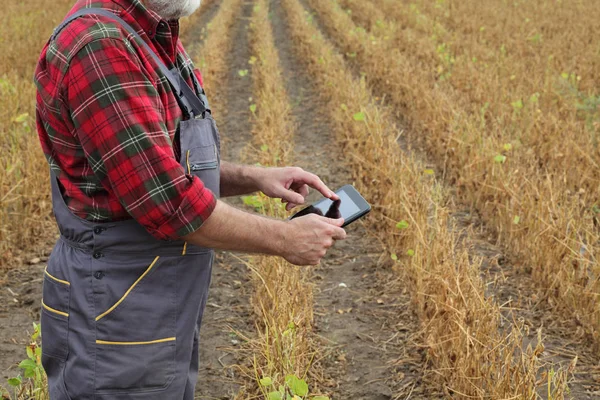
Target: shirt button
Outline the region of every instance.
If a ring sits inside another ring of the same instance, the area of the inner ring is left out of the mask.
[[[150,36],[154,35],[153,34],[153,32],[154,31],[151,30],[147,31],[147,35]]]
[[[100,227],[95,227],[94,229],[94,233],[97,234],[101,234],[104,230],[104,228]]]
[[[98,279],[98,280],[102,279],[105,275],[105,273],[101,271],[98,271],[93,274],[94,278]]]
[[[100,252],[97,252],[93,254],[93,257],[96,259],[98,259],[102,257],[104,255]]]

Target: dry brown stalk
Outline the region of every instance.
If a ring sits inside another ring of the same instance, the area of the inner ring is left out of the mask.
[[[218,121],[221,117],[221,112],[226,109],[225,98],[222,90],[217,90],[220,83],[224,81],[228,70],[227,65],[227,57],[232,45],[232,28],[236,22],[236,18],[241,7],[242,0],[223,0],[217,13],[206,30],[206,39],[203,44],[195,51],[190,55],[194,60],[195,66],[202,71],[204,81],[205,89],[210,100],[214,115]]]
[[[489,111],[486,106],[476,112],[465,94],[451,86],[452,74],[442,79],[434,64],[424,63],[422,59],[431,59],[437,48],[425,37],[418,40],[419,46],[404,45],[397,48],[386,43],[382,32],[360,30],[337,3],[329,1],[311,3],[318,10],[326,28],[339,46],[357,56],[348,58],[357,62],[369,83],[383,91],[427,148],[442,165],[463,198],[477,207],[486,222],[497,231],[501,242],[523,259],[552,305],[564,310],[597,339],[600,322],[600,304],[597,300],[600,273],[596,255],[600,246],[597,211],[593,206],[598,197],[600,187],[592,173],[596,169],[591,153],[595,148],[589,145],[582,147],[573,137],[579,137],[581,123],[571,118],[562,118],[566,111],[553,111],[555,106],[549,105],[537,98],[509,105],[510,113],[501,110]],[[553,142],[572,149],[569,153],[555,152],[556,159],[538,157],[536,144],[546,136],[558,138]],[[397,27],[405,21],[399,21],[390,27],[396,35],[404,35]],[[561,163],[557,158],[571,157],[569,164],[558,167]],[[361,18],[376,18],[375,13],[362,14]],[[430,20],[416,17],[423,24]],[[545,120],[539,115],[553,115]],[[543,108],[550,114],[537,112]],[[452,75],[458,69],[453,65]],[[483,81],[473,81],[474,86]],[[401,36],[408,40],[413,36]],[[555,127],[548,129],[549,122]]]
[[[309,270],[294,266],[279,257],[257,256],[249,260],[249,265],[254,274],[255,290],[253,300],[258,332],[257,339],[249,343],[254,367],[253,375],[256,379],[244,396],[251,396],[261,392],[265,393],[284,384],[286,376],[290,374],[303,378],[312,367],[311,362],[314,357],[312,346],[313,300],[312,286],[308,279]],[[284,166],[290,164],[294,128],[291,118],[291,112],[272,31],[268,16],[269,4],[267,0],[258,0],[255,6],[249,32],[253,58],[249,60],[252,65],[253,89],[255,96],[253,127],[253,138],[248,150],[250,158],[265,166]],[[288,215],[279,201],[260,195],[255,197],[258,201],[260,211],[271,217],[284,218]],[[259,382],[264,377],[272,378],[273,386],[262,388]]]
[[[411,282],[414,301],[418,306],[425,333],[424,339],[433,368],[449,394],[458,397],[493,398],[535,398],[539,384],[536,380],[540,367],[538,357],[541,347],[522,349],[522,338],[518,324],[503,320],[510,334],[506,336],[498,329],[502,319],[498,305],[484,295],[484,285],[479,275],[479,264],[470,262],[466,251],[457,246],[457,235],[449,225],[443,189],[418,160],[401,152],[395,140],[398,134],[388,110],[379,106],[362,80],[355,79],[342,58],[311,23],[312,19],[296,0],[283,0],[283,5],[289,20],[296,49],[307,64],[328,104],[328,109],[338,138],[351,158],[357,185],[374,204],[377,211],[371,218],[371,229],[379,233],[393,258],[398,260],[396,266]],[[556,398],[561,398],[560,391],[564,382],[560,382],[555,391]],[[339,29],[346,33],[351,30]]]
[[[46,241],[57,231],[52,222],[49,183],[49,171],[38,141],[35,129],[35,88],[32,79],[36,63],[43,45],[50,35],[54,24],[58,24],[73,4],[72,0],[44,0],[33,3],[16,0],[3,1],[0,19],[0,103],[0,269],[17,267],[23,262],[22,256],[34,252],[40,253],[46,250]]]

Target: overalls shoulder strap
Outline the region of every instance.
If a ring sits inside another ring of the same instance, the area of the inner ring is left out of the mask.
[[[157,64],[162,72],[167,78],[178,100],[183,112],[192,118],[197,117],[203,117],[206,111],[210,111],[209,104],[203,89],[199,97],[195,92],[187,83],[181,75],[177,66],[170,70],[152,49],[140,36],[133,27],[113,12],[104,9],[96,8],[84,8],[77,11],[64,20],[55,30],[50,40],[54,40],[63,28],[75,19],[85,15],[99,15],[113,20],[118,23],[132,35],[136,39],[138,43],[144,47]],[[194,73],[192,72],[192,79],[196,80],[196,84],[200,89],[201,87]]]

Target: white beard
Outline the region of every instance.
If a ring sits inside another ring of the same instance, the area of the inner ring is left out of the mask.
[[[151,10],[157,13],[162,18],[166,20],[176,20],[186,16],[188,16],[195,12],[199,7],[201,3],[201,0],[143,0],[143,3]]]

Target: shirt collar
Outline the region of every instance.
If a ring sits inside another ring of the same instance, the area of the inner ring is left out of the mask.
[[[109,0],[111,1],[119,6],[121,13],[127,15],[132,20],[136,21],[140,28],[144,30],[151,39],[155,36],[159,26],[164,27],[168,25],[168,22],[163,20],[157,13],[145,7],[140,0]]]

